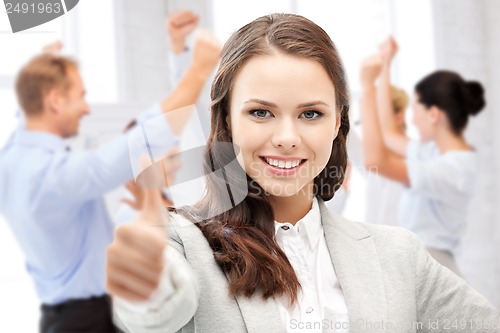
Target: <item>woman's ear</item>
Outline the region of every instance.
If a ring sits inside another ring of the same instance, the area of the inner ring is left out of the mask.
[[[436,106],[431,106],[429,109],[428,113],[431,123],[435,124],[436,123],[440,122],[446,119],[444,114],[444,113],[441,109]]]
[[[340,128],[341,123],[342,111],[338,111],[340,112],[337,112],[335,128],[334,140],[337,136]]]
[[[434,108],[432,116],[432,122],[436,124],[439,123],[441,123],[449,127],[450,125],[449,119],[445,111],[444,111],[440,108],[435,106],[432,108]]]

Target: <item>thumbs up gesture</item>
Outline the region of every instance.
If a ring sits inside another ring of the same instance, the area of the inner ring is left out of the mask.
[[[106,287],[109,293],[129,301],[143,301],[148,299],[159,284],[164,265],[164,252],[167,240],[167,235],[165,231],[160,191],[155,189],[144,190],[144,199],[142,208],[137,218],[133,223],[121,226],[116,229],[114,242],[107,249],[106,270]]]

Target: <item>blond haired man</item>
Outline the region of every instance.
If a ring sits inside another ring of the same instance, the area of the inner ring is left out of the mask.
[[[0,152],[0,213],[4,215],[25,255],[27,269],[33,280],[42,305],[40,332],[114,332],[110,304],[105,288],[105,252],[113,237],[113,226],[105,206],[103,194],[133,179],[133,167],[130,161],[127,133],[94,151],[72,152],[67,149],[65,139],[78,134],[80,120],[91,112],[85,98],[85,88],[75,60],[55,54],[42,54],[32,59],[21,69],[16,82],[16,92],[26,120],[25,127],[17,130],[7,147]],[[197,44],[193,61],[188,71],[172,94],[136,118],[138,125],[169,111],[195,103],[203,86],[219,59],[220,47],[208,41],[199,40]],[[164,117],[166,139],[159,143],[167,148],[176,144],[175,136],[189,115],[180,118]]]

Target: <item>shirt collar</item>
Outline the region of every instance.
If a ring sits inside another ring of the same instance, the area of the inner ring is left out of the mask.
[[[316,196],[313,199],[311,210],[301,219],[294,226],[287,222],[282,223],[275,221],[275,235],[278,233],[280,228],[286,226],[290,228],[294,228],[297,232],[302,233],[303,231],[310,244],[311,248],[315,248],[319,241],[323,231],[322,230],[321,216],[318,202]]]
[[[67,146],[64,139],[56,135],[50,133],[37,131],[32,131],[21,129],[14,134],[14,136],[12,140],[12,144],[16,145],[31,146],[42,147],[51,150],[55,151],[66,150]]]

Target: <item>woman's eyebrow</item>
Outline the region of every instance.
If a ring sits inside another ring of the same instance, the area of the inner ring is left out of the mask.
[[[322,101],[318,100],[319,101],[314,101],[303,103],[298,105],[297,108],[301,108],[310,107],[318,105],[323,105],[328,107],[329,105],[326,103]],[[277,105],[275,104],[264,100],[258,99],[250,99],[243,103],[246,104],[252,102],[258,103],[269,107],[275,107],[276,109]]]
[[[276,109],[277,105],[276,104],[259,99],[250,99],[243,103],[246,104],[252,102],[258,103],[269,107],[275,107]]]
[[[328,107],[329,105],[326,103],[322,101],[318,100],[319,101],[314,101],[301,104],[298,105],[298,108],[312,107],[313,106],[319,105],[323,105]]]

